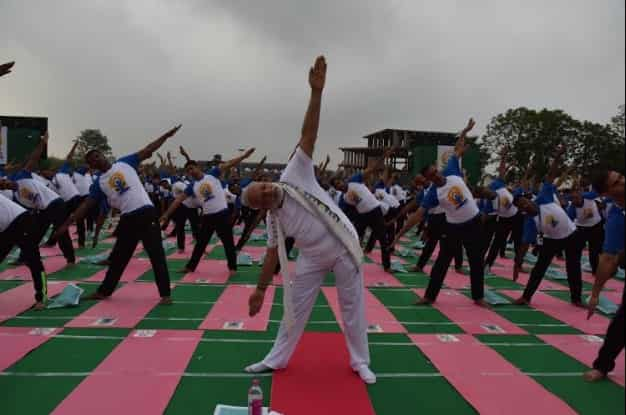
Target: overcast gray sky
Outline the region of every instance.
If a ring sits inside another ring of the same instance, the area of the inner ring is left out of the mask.
[[[0,61],[17,60],[15,71],[1,83],[0,115],[48,116],[50,120],[52,154],[65,155],[72,139],[84,128],[100,128],[109,138],[117,156],[135,151],[150,139],[180,122],[185,126],[166,148],[172,150],[182,143],[196,159],[206,159],[218,152],[227,157],[241,147],[257,146],[257,160],[266,153],[271,161],[284,161],[297,141],[308,96],[307,71],[316,54],[326,54],[329,68],[317,157],[330,153],[335,163],[340,156],[337,146],[362,145],[362,135],[384,128],[397,128],[452,131],[461,129],[469,116],[477,118],[481,133],[492,116],[516,106],[560,108],[579,118],[606,123],[625,100],[625,0],[323,0],[311,1],[289,0],[0,0]]]

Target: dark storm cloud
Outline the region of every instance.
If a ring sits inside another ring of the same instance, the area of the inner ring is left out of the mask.
[[[44,1],[4,0],[0,10],[1,56],[19,61],[14,74],[2,80],[1,114],[49,115],[53,136],[52,149],[60,155],[66,152],[71,138],[84,128],[100,128],[110,136],[116,154],[134,151],[148,139],[177,122],[184,122],[184,128],[169,149],[182,142],[199,159],[218,153],[230,155],[238,148],[251,144],[274,160],[284,160],[296,141],[307,99],[306,71],[318,53],[327,54],[329,70],[318,157],[330,152],[336,160],[339,146],[360,144],[362,135],[385,127],[452,131],[460,129],[470,115],[476,116],[482,128],[493,115],[515,106],[561,108],[582,119],[606,122],[624,100],[624,1],[610,0],[591,2],[583,0],[429,1],[277,1],[211,0]]]

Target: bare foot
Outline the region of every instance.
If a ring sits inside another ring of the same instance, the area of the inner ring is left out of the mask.
[[[433,301],[429,299],[424,297],[416,302],[415,305],[420,306],[425,305],[429,305],[433,304]]]
[[[229,277],[232,277],[236,275],[237,273],[237,271],[235,270],[229,270]]]
[[[389,274],[393,274],[393,272],[391,268],[386,268],[385,267],[384,272]]]
[[[490,309],[492,308],[490,304],[485,301],[484,299],[479,299],[481,300],[476,300],[474,301],[475,305],[488,309]]]
[[[45,304],[44,306],[43,302],[36,302],[36,303],[33,307],[34,310],[37,311],[41,311],[45,309]]]
[[[574,307],[582,308],[586,308],[584,304],[583,305],[582,301],[578,300],[576,301],[572,301],[572,305],[576,306]]]
[[[173,299],[172,301],[171,297],[167,296],[168,297],[162,297],[159,303],[159,305],[172,305],[173,303]]]
[[[524,297],[520,297],[511,304],[516,305],[529,305],[529,301],[527,301]]]
[[[417,273],[424,273],[423,268],[418,266],[416,266],[412,268],[411,271]]]
[[[177,272],[181,274],[187,274],[195,272],[191,270],[190,269],[186,267],[184,268],[177,271]]]
[[[606,374],[603,373],[597,370],[593,369],[583,374],[583,377],[585,381],[590,382],[595,382],[600,381],[606,379]]]

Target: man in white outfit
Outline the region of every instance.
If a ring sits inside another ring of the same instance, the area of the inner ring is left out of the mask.
[[[266,290],[271,282],[279,259],[282,265],[284,282],[285,314],[273,348],[263,361],[245,368],[248,373],[257,373],[285,368],[293,354],[306,325],[326,274],[331,271],[335,273],[348,349],[351,357],[351,367],[368,384],[376,383],[376,377],[369,368],[370,363],[364,302],[364,285],[361,267],[362,254],[356,231],[346,216],[317,182],[314,171],[313,153],[318,131],[322,96],[326,75],[326,63],[324,57],[318,57],[309,75],[309,81],[312,91],[299,145],[282,176],[280,183],[253,183],[247,187],[242,196],[243,203],[254,209],[268,209],[268,248],[265,261],[258,285],[249,302],[251,316],[258,314],[263,305]],[[288,237],[294,238],[300,253],[294,278],[289,277],[284,241]]]

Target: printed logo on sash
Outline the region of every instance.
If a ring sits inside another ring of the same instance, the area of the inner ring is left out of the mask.
[[[456,186],[452,186],[448,192],[448,196],[447,197],[449,202],[455,206],[457,210],[464,206],[467,202],[467,199],[463,196],[463,192],[460,188]]]
[[[131,188],[127,185],[124,174],[120,172],[116,172],[111,175],[108,181],[109,187],[120,195],[125,194]]]
[[[199,195],[205,202],[210,200],[214,197],[212,189],[212,186],[207,182],[200,184],[198,191]]]

